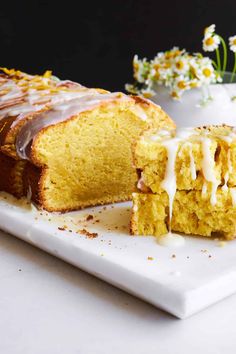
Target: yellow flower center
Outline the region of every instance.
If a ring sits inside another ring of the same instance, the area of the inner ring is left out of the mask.
[[[234,44],[232,45],[236,45],[236,38],[235,38],[232,43]]]
[[[163,68],[165,68],[166,69],[171,67],[171,64],[167,62],[163,64]]]
[[[177,86],[181,89],[185,89],[186,87],[186,83],[183,81],[179,81]]]
[[[137,63],[135,63],[133,64],[134,72],[137,72],[139,69],[139,64]]]
[[[174,53],[172,52],[167,52],[165,55],[165,57],[167,60],[172,58],[174,55]]]
[[[177,63],[176,61],[176,66],[178,70],[182,70],[184,66],[184,65],[183,61],[178,61]]]
[[[205,40],[205,44],[209,46],[213,44],[214,44],[214,41],[213,37],[210,37]]]
[[[209,68],[204,68],[203,71],[203,75],[207,77],[210,77],[212,72],[211,71]]]
[[[177,92],[175,91],[174,90],[171,94],[172,97],[175,98],[179,98],[179,96]]]
[[[156,71],[157,70],[160,68],[160,65],[158,64],[154,64],[153,67]]]

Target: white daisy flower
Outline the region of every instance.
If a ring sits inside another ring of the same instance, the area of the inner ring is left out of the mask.
[[[160,62],[160,60],[163,60],[165,56],[165,53],[163,52],[159,52],[158,54],[157,52],[156,58],[155,56],[154,61],[156,61]]]
[[[185,76],[181,75],[177,77],[176,76],[174,83],[174,88],[178,90],[179,91],[185,91],[189,89],[190,88],[189,85],[189,81],[188,77],[183,77]]]
[[[220,43],[220,39],[218,35],[212,35],[214,36],[208,35],[204,37],[203,42],[203,50],[207,52],[207,51],[209,52],[214,51],[218,48]]]
[[[205,38],[207,36],[212,36],[215,31],[215,26],[216,28],[215,24],[213,24],[205,28],[204,33]]]
[[[171,67],[171,63],[168,62],[163,60],[160,61],[156,56],[153,61],[151,63],[150,76],[151,80],[155,81],[155,82],[160,85],[163,84],[165,85],[165,81],[169,78],[168,77],[173,75],[173,73]]]
[[[150,88],[152,87],[147,87],[142,89],[141,88],[141,93],[143,97],[148,98],[149,98],[153,97],[156,93],[155,91]]]
[[[172,88],[170,92],[170,96],[175,100],[180,100],[182,95],[181,90],[175,89],[177,88]]]
[[[133,94],[138,94],[139,92],[138,88],[131,84],[126,83],[125,86],[125,90],[130,93]]]
[[[195,78],[189,81],[189,87],[190,89],[194,88],[198,88],[201,87],[201,81]]]
[[[142,59],[143,60],[138,59],[138,57],[139,56],[135,55],[133,61],[134,78],[140,83],[144,83],[147,78],[148,75],[150,70],[150,65],[146,58]]]
[[[212,65],[210,64],[208,65],[202,65],[198,68],[196,73],[198,78],[201,82],[203,84],[209,84],[215,82],[216,82],[216,77],[214,69]]]
[[[189,59],[188,59],[183,56],[178,56],[175,60],[173,64],[174,70],[177,74],[185,74],[189,69]]]
[[[230,50],[232,50],[235,54],[236,52],[236,35],[229,37],[229,42]]]

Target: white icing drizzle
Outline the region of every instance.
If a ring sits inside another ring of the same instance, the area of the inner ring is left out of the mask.
[[[52,109],[41,113],[33,119],[26,122],[18,134],[16,142],[16,146],[17,152],[20,157],[24,159],[28,159],[27,148],[31,145],[32,141],[37,133],[42,129],[49,126],[62,122],[79,113],[90,110],[101,104],[103,102],[118,100],[129,100],[128,96],[124,95],[120,93],[113,93],[101,94],[96,92],[96,94],[88,92],[87,91],[87,95],[61,103],[54,105]]]
[[[223,191],[227,191],[228,189],[228,182],[230,174],[231,172],[232,174],[232,169],[231,158],[230,147],[227,152],[227,170],[224,176],[224,186],[223,184],[222,189]]]
[[[210,148],[211,146],[211,139],[210,139],[207,136],[201,137],[201,143],[203,156],[202,161],[202,170],[204,177],[206,181],[211,182],[211,194],[210,201],[212,205],[215,205],[217,201],[216,194],[217,188],[220,183],[221,182],[216,179],[214,167],[215,169],[215,164],[214,155],[212,156]]]
[[[79,98],[93,94],[97,94],[97,91],[96,91],[92,89],[87,90],[89,89],[81,91],[75,92],[67,92],[63,91],[53,95],[48,95],[46,98],[48,102],[48,106],[53,107],[53,106],[58,104],[62,104],[65,102],[71,101],[72,99]],[[8,116],[12,116],[16,115],[17,116],[11,126],[12,127],[16,126],[20,120],[24,119],[30,113],[39,111],[45,107],[45,104],[37,104],[37,99],[39,103],[41,99],[42,102],[42,95],[37,97],[37,95],[35,95],[34,100],[31,98],[33,105],[29,104],[25,104],[23,110],[21,110],[22,105],[16,110],[10,109],[8,112]]]
[[[148,117],[147,116],[147,115],[142,107],[141,107],[137,105],[136,105],[129,110],[132,112],[141,119],[141,120],[146,121]]]
[[[79,84],[73,82],[69,80],[62,81],[58,79],[56,80],[51,78],[32,76],[21,72],[21,79],[17,84],[10,78],[0,81],[0,119],[1,119],[7,116],[16,116],[20,115],[21,119],[25,117],[22,113],[32,113],[41,110],[45,105],[50,103],[51,106],[58,103],[68,101],[86,94],[98,93],[96,89],[88,89]],[[14,125],[19,120],[17,120],[12,124]],[[46,87],[41,87],[43,83]],[[8,93],[1,95],[5,91]]]
[[[38,132],[43,128],[59,123],[68,119],[74,115],[94,108],[104,102],[118,100],[131,100],[131,98],[121,93],[108,93],[94,89],[89,89],[77,83],[67,80],[62,81],[50,75],[50,72],[44,76],[33,76],[17,71],[11,70],[10,73],[0,77],[0,120],[9,117],[15,117],[11,124],[10,129],[14,128],[20,121],[25,120],[24,124],[17,136],[16,149],[20,157],[25,159],[28,158],[27,153],[27,149]],[[144,110],[137,104],[129,108],[142,120],[147,120],[147,116]],[[33,119],[25,119],[36,111],[38,114],[33,116]]]
[[[160,141],[163,137],[170,138],[171,138],[171,131],[164,130],[160,130],[159,132],[158,130],[158,134],[154,134],[149,137],[150,140],[155,141]]]
[[[236,205],[236,188],[229,188],[230,194],[231,194],[232,204],[234,208]]]
[[[166,134],[161,131],[160,137],[168,137],[162,141],[162,145],[166,148],[167,154],[167,160],[165,172],[165,176],[161,184],[162,188],[167,192],[169,200],[169,230],[171,233],[171,224],[173,209],[173,204],[176,191],[176,179],[175,166],[176,158],[179,147],[179,143],[185,139],[186,139],[193,135],[195,129],[191,128],[180,128],[182,129],[177,129],[175,137],[171,138],[170,133]]]
[[[2,102],[4,103],[9,100],[11,100],[17,98],[22,97],[23,93],[21,89],[13,82],[7,82],[0,86],[0,91],[9,90],[6,94],[1,96],[0,99],[0,105]]]
[[[20,115],[20,117],[17,117],[13,124],[13,126],[17,124],[18,121],[25,117],[21,113],[29,113],[38,111],[45,107],[45,103],[51,106],[61,103],[69,101],[75,98],[79,98],[85,96],[93,94],[97,94],[97,91],[93,89],[84,89],[80,91],[60,91],[56,93],[51,93],[53,94],[48,93],[47,94],[48,90],[42,91],[33,90],[29,90],[28,95],[25,99],[25,103],[18,104],[17,100],[15,105],[11,106],[4,109],[0,111],[0,119],[6,116],[16,116]]]
[[[167,160],[165,174],[164,180],[161,183],[162,188],[167,192],[169,199],[169,231],[171,231],[171,225],[173,206],[174,199],[176,191],[176,178],[175,167],[176,155],[178,151],[180,138],[179,140],[176,136],[175,138],[167,140],[162,143],[165,147],[167,152]]]
[[[188,142],[184,144],[183,147],[181,151],[183,150],[183,148],[187,146],[189,149],[190,165],[190,171],[192,180],[196,180],[197,175],[196,172],[196,168],[193,154],[192,147],[192,143]],[[182,156],[182,153],[181,154]]]
[[[170,232],[168,234],[158,237],[158,243],[163,246],[173,248],[182,247],[185,243],[185,238],[182,236],[181,235]]]
[[[202,196],[205,196],[207,193],[207,184],[204,180],[202,188],[202,194],[201,192]]]
[[[192,149],[192,145],[191,143],[189,152],[190,156],[190,168],[192,180],[196,180],[197,175],[196,174],[196,168],[193,155]]]
[[[202,196],[206,195],[209,182],[211,186],[210,204],[214,206],[217,202],[217,189],[221,182],[216,178],[215,163],[215,156],[211,150],[212,140],[207,136],[211,133],[205,129],[199,132],[193,128],[183,128],[181,129],[177,129],[175,137],[171,131],[162,131],[152,135],[148,138],[153,141],[160,141],[167,151],[167,160],[165,174],[163,181],[161,183],[162,188],[167,192],[169,200],[169,235],[171,235],[171,224],[173,209],[173,204],[177,188],[176,183],[175,165],[180,143],[186,139],[194,135],[194,140],[201,143],[202,155],[201,168],[205,180],[202,187]],[[184,145],[189,147],[190,167],[192,181],[197,179],[195,163],[192,148],[192,143],[188,140]],[[229,178],[229,174],[232,170],[230,154],[230,148],[227,154],[228,166],[228,170],[224,177],[225,185],[222,187],[224,191],[228,188],[227,184]],[[218,136],[230,144],[235,137],[236,139],[235,129],[232,129],[230,133],[226,136]],[[236,204],[236,190],[231,189],[231,192],[233,203]],[[179,151],[180,157],[183,151]]]

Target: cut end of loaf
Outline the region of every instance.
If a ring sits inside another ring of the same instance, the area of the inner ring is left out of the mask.
[[[44,208],[50,211],[65,211],[74,210],[90,206],[117,202],[131,199],[131,194],[135,187],[137,178],[135,170],[132,166],[131,144],[149,124],[138,116],[135,111],[126,106],[111,104],[104,106],[100,106],[93,110],[81,113],[67,121],[44,129],[39,133],[32,146],[31,161],[38,166],[39,173],[37,200]],[[157,127],[161,124],[157,117],[152,120],[153,126]]]

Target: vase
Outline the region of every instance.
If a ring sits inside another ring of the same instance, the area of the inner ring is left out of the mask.
[[[195,126],[218,124],[224,124],[236,126],[236,74],[233,82],[230,84],[231,73],[227,72],[224,76],[223,82],[219,84],[212,84],[205,87],[195,88],[184,92],[180,101],[173,100],[169,94],[168,88],[161,86],[155,86],[156,95],[152,98],[154,102],[162,107],[176,123],[177,127],[190,126]]]

